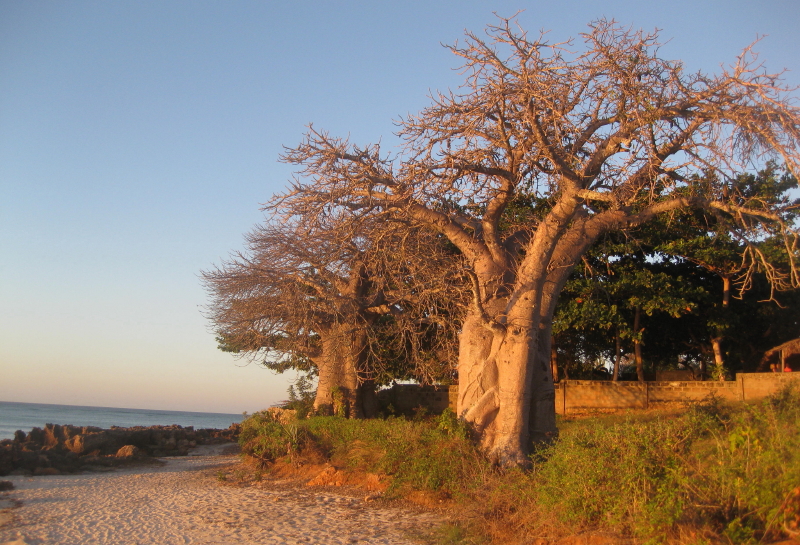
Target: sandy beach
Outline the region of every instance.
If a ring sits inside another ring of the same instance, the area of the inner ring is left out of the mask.
[[[186,457],[164,459],[164,465],[139,467],[109,472],[29,477],[25,476],[3,477],[14,484],[15,490],[0,493],[0,545],[135,545],[158,544],[401,544],[420,543],[413,536],[440,523],[437,515],[392,507],[360,496],[266,479],[257,485],[240,487],[218,481],[219,472],[237,462],[237,456],[216,453],[212,448],[206,447]]]

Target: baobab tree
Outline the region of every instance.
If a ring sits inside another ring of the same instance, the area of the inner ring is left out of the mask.
[[[436,316],[447,307],[438,301],[442,277],[440,259],[448,259],[439,244],[423,231],[407,230],[397,237],[394,232],[372,233],[366,223],[360,224],[357,231],[337,229],[337,221],[329,216],[325,222],[318,222],[310,229],[299,220],[265,222],[246,236],[247,250],[236,254],[222,266],[202,273],[212,301],[207,311],[224,349],[255,358],[267,367],[280,371],[293,368],[318,375],[314,409],[321,414],[340,412],[351,417],[373,416],[376,410],[374,388],[376,379],[413,377],[421,380],[447,373],[448,357],[443,345],[451,323]],[[427,289],[423,282],[436,270],[436,290]],[[389,353],[404,360],[399,367],[385,357]],[[426,357],[430,352],[438,354],[439,358]],[[431,328],[442,335],[430,335]]]
[[[778,74],[767,73],[749,48],[718,76],[687,72],[681,62],[660,59],[658,35],[632,31],[604,19],[591,24],[580,48],[571,42],[549,43],[544,35],[532,37],[503,18],[482,37],[468,33],[463,44],[450,47],[463,61],[465,82],[458,91],[437,94],[428,108],[399,122],[399,134],[406,140],[402,154],[392,159],[384,155],[376,144],[360,147],[311,128],[301,144],[287,151],[283,159],[300,167],[299,178],[275,201],[299,211],[307,218],[322,217],[334,208],[356,217],[374,216],[397,222],[412,221],[443,235],[461,252],[463,272],[471,279],[473,297],[462,324],[459,345],[459,415],[474,425],[488,454],[502,465],[526,465],[532,438],[556,433],[550,360],[552,318],[557,298],[576,262],[603,233],[631,228],[674,210],[697,208],[725,216],[743,241],[759,238],[768,222],[790,241],[791,235],[781,203],[766,203],[738,192],[731,180],[769,157],[778,157],[795,173],[799,158],[800,116]],[[715,172],[716,182],[698,187],[691,175],[700,172]],[[791,282],[796,283],[796,270],[791,265]],[[537,206],[515,206],[522,200]]]

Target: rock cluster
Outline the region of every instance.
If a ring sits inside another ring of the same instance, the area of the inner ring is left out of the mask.
[[[192,447],[204,444],[215,444],[237,441],[240,427],[237,423],[226,429],[197,429],[175,425],[124,428],[114,427],[109,429],[47,424],[44,429],[34,428],[28,433],[18,430],[12,440],[0,440],[0,475],[17,474],[31,474],[42,475],[112,467],[152,457],[173,456],[186,456]]]

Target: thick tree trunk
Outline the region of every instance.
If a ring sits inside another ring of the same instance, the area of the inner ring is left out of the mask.
[[[464,321],[459,339],[458,379],[459,383],[457,414],[472,424],[475,431],[479,436],[485,433],[491,434],[499,406],[499,371],[496,356],[502,337],[486,328],[477,312],[473,309],[468,312]],[[484,308],[495,316],[505,308],[505,301],[496,299],[485,303]],[[483,445],[492,444],[492,437],[482,441]]]
[[[490,457],[502,466],[528,466],[531,440],[531,412],[535,411],[536,404],[532,404],[533,390],[532,385],[535,365],[529,365],[536,358],[538,327],[532,328],[528,322],[511,318],[509,322],[504,340],[498,351],[497,360],[500,371],[498,383],[499,389],[498,399],[499,403],[492,443],[487,450]],[[549,409],[553,411],[554,406]]]
[[[528,466],[532,440],[544,440],[557,434],[555,419],[555,392],[550,364],[550,350],[552,334],[552,318],[557,300],[574,266],[597,235],[579,229],[562,238],[574,211],[575,202],[568,199],[560,204],[539,228],[525,250],[527,257],[517,267],[513,290],[510,271],[477,259],[474,265],[474,303],[464,323],[460,341],[458,414],[473,426],[487,455],[502,466]]]
[[[318,382],[314,405],[316,413],[328,415],[335,414],[346,417],[359,418],[374,416],[376,405],[374,398],[374,384],[370,381],[364,381],[358,376],[363,366],[363,360],[366,353],[367,338],[362,328],[350,324],[333,326],[323,334],[323,355],[318,361]]]
[[[552,319],[546,317],[541,319],[539,326],[539,335],[536,350],[536,355],[532,370],[531,385],[530,432],[531,439],[534,443],[550,441],[557,433],[555,417],[555,384],[557,376],[557,368],[554,362],[556,354],[552,344]]]
[[[322,356],[316,360],[317,366],[318,379],[314,405],[315,413],[322,415],[333,415],[337,411],[335,405],[341,396],[340,389],[345,383],[345,373],[344,360],[338,346],[338,339],[334,336],[326,333],[322,337]]]

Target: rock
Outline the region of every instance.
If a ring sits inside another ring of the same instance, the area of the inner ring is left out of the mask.
[[[137,447],[133,445],[125,445],[118,450],[115,455],[118,458],[138,458],[142,457],[142,451]]]
[[[19,430],[12,439],[0,441],[0,475],[19,474],[30,475],[38,468],[53,468],[63,473],[78,471],[83,465],[106,466],[109,460],[117,460],[119,465],[124,464],[128,458],[139,456],[186,456],[190,448],[201,445],[236,443],[241,427],[235,424],[227,429],[208,429],[196,430],[192,427],[184,428],[178,425],[164,426],[141,426],[129,428],[113,427],[109,429],[87,426],[81,427],[69,425],[47,424],[44,429],[34,428],[28,433]],[[138,449],[138,455],[117,455],[121,448],[127,446]]]
[[[37,467],[33,472],[33,476],[44,476],[59,475],[62,473],[58,469],[51,467]]]
[[[286,425],[297,420],[297,410],[289,409],[284,409],[276,407],[270,407],[267,411],[270,416],[276,421],[282,424]]]
[[[3,480],[4,481],[0,481],[0,491],[5,491],[12,490],[15,488],[13,483],[11,481],[7,481]]]
[[[116,443],[115,439],[105,432],[96,432],[82,433],[69,438],[64,444],[67,449],[80,455],[91,453],[96,451],[100,453],[111,453],[116,451],[121,445]]]
[[[42,429],[35,426],[27,436],[24,442],[27,444],[35,445],[39,447],[43,444],[44,438],[44,433]]]

